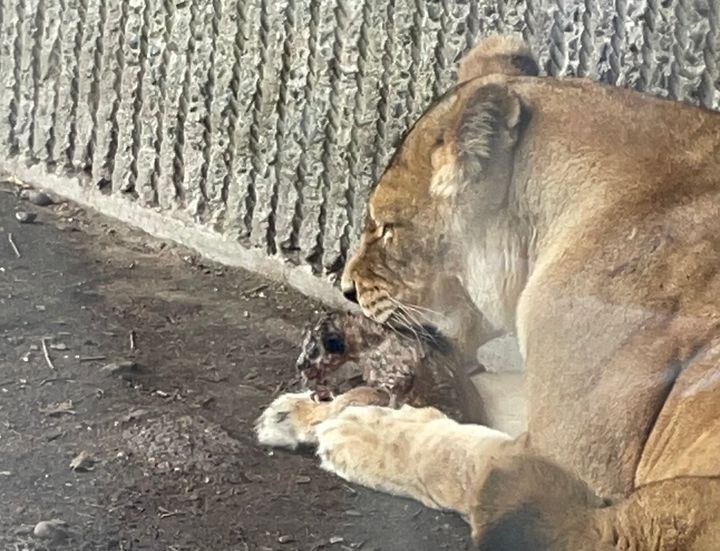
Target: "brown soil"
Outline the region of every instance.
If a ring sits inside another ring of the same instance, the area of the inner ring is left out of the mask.
[[[357,549],[385,551],[467,549],[467,527],[458,517],[426,509],[418,504],[356,487],[319,470],[313,455],[266,450],[254,443],[252,422],[275,394],[291,387],[302,327],[319,312],[318,305],[290,290],[246,272],[207,263],[182,248],[155,239],[68,204],[39,208],[17,199],[12,187],[0,188],[0,550],[129,550],[206,551]],[[67,522],[64,539],[50,540],[32,536],[33,527],[40,521],[57,518]],[[89,471],[72,471],[70,461],[84,450],[96,461]],[[110,374],[104,365],[132,360],[139,368]],[[18,224],[15,210],[38,212],[35,224]],[[21,255],[17,258],[8,239],[10,233]],[[52,365],[44,358],[43,340]]]

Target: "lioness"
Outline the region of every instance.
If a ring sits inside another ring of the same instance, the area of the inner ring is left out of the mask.
[[[624,496],[638,488],[683,478],[720,476],[720,371],[717,366],[720,352],[720,114],[699,108],[585,80],[475,74],[468,68],[467,79],[434,103],[410,130],[371,195],[362,240],[344,270],[341,288],[373,319],[385,322],[405,303],[438,309],[442,301],[433,284],[439,276],[456,278],[468,294],[491,335],[501,332],[516,333],[526,367],[530,440],[537,451],[574,470],[601,495]],[[716,490],[708,490],[708,508],[720,515]],[[663,503],[669,515],[682,504],[670,498]],[[704,485],[698,484],[693,498],[697,504]]]

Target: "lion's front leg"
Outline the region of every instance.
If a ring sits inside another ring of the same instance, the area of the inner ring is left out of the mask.
[[[429,421],[428,416],[443,415],[433,408],[416,409],[408,406],[399,411],[386,407],[350,407],[336,417],[321,423],[317,426],[318,450],[322,468],[350,482],[395,495],[412,498],[431,508],[439,509],[443,508],[432,498],[413,468],[409,468],[414,462],[412,447],[408,441],[409,435],[417,429],[417,423]]]

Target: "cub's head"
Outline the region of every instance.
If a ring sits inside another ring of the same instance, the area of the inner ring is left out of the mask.
[[[513,151],[524,114],[522,103],[505,85],[503,77],[471,78],[474,67],[487,70],[481,62],[484,55],[490,55],[493,60],[508,59],[514,52],[503,42],[505,49],[475,47],[472,63],[466,66],[463,75],[466,81],[455,87],[430,106],[408,133],[372,192],[367,209],[366,224],[358,246],[345,267],[341,283],[344,296],[359,303],[364,313],[378,322],[393,321],[411,326],[438,325],[437,318],[445,316],[451,308],[442,292],[463,278],[461,266],[469,220],[476,224],[501,209],[506,201],[512,169]]]

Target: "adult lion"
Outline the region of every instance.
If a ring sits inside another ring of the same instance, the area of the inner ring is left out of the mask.
[[[437,286],[455,280],[470,299],[487,337],[506,331],[516,333],[526,367],[530,440],[536,450],[576,472],[603,496],[623,496],[642,486],[680,477],[712,477],[720,475],[720,228],[720,115],[703,109],[589,81],[494,74],[466,62],[463,82],[433,104],[411,129],[371,194],[362,241],[345,267],[342,288],[371,317],[383,322],[401,313],[438,311],[444,303]]]

